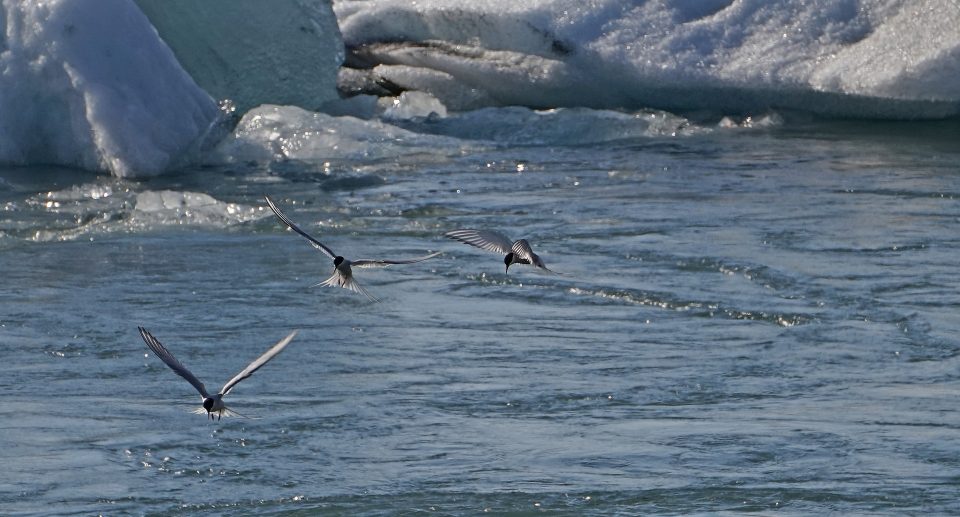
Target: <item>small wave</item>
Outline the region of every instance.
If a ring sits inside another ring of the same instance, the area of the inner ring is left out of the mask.
[[[49,191],[26,198],[22,203],[10,201],[5,210],[11,215],[3,232],[3,237],[38,242],[68,241],[116,232],[137,232],[163,226],[202,226],[225,227],[257,220],[270,215],[263,208],[221,201],[205,193],[165,190],[136,192],[130,184],[118,180],[110,182],[80,185],[57,191]]]
[[[811,315],[796,313],[792,314],[775,312],[742,310],[730,307],[725,307],[718,303],[708,302],[671,300],[666,297],[650,293],[621,290],[587,289],[576,287],[572,287],[567,290],[570,294],[618,303],[622,303],[659,308],[679,312],[688,312],[694,317],[716,318],[757,321],[771,323],[783,327],[791,327],[808,323],[816,319]]]
[[[126,206],[129,193],[122,183],[111,182],[78,185],[65,189],[41,193],[27,198],[21,207],[12,211],[23,217],[18,220],[17,229],[13,234],[30,241],[41,242],[74,240],[82,236],[106,227],[112,222],[119,220]]]
[[[320,183],[320,188],[325,191],[350,191],[380,186],[384,185],[386,181],[383,177],[372,174],[363,174],[359,175],[352,175],[327,179]]]

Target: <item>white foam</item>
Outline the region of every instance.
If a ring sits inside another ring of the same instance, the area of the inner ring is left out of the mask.
[[[837,115],[872,117],[942,117],[960,114],[960,12],[954,0],[699,0],[654,0],[639,3],[626,0],[539,0],[520,3],[500,0],[465,3],[453,0],[384,0],[376,2],[339,1],[334,4],[346,43],[373,62],[392,67],[403,66],[431,70],[434,74],[393,73],[389,78],[399,84],[428,91],[453,109],[459,108],[437,90],[437,77],[449,77],[498,103],[534,106],[647,107],[758,111],[770,108],[790,108]]]

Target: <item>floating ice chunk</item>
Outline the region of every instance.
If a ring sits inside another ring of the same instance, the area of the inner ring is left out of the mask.
[[[520,107],[488,108],[438,117],[417,116],[409,119],[395,119],[391,125],[378,120],[361,120],[351,117],[336,117],[289,106],[262,106],[246,113],[232,135],[223,141],[209,158],[212,164],[253,162],[258,163],[294,161],[326,165],[328,161],[367,162],[386,159],[402,161],[406,155],[422,160],[426,155],[442,161],[498,145],[581,145],[630,139],[701,134],[712,130],[682,117],[661,111],[645,110],[634,113],[580,108],[568,108],[538,111]],[[433,105],[432,98],[418,92],[407,92],[427,106]]]
[[[388,120],[407,119],[432,116],[439,117],[447,117],[447,112],[446,107],[437,99],[428,93],[415,91],[403,92],[399,97],[381,99],[387,105],[384,110],[383,117]]]
[[[450,115],[446,118],[426,121],[414,127],[420,130],[467,140],[478,140],[501,144],[533,146],[570,145],[584,145],[641,138],[687,135],[709,132],[708,128],[692,123],[686,118],[661,111],[647,110],[634,113],[625,113],[617,111],[580,108],[561,108],[550,110],[534,110],[522,107],[506,107],[502,108],[488,108]]]
[[[257,208],[220,201],[205,193],[187,192],[164,190],[162,191],[145,191],[137,194],[130,224],[134,225],[157,224],[180,224],[222,226],[255,220],[268,216],[268,212]]]
[[[182,211],[194,209],[202,210],[217,206],[219,202],[210,195],[202,193],[194,193],[165,190],[163,191],[147,191],[137,194],[135,206],[136,211],[145,212]]]
[[[204,193],[169,191],[146,191],[137,193],[131,190],[126,181],[99,177],[96,182],[79,184],[65,189],[41,193],[27,199],[23,205],[17,208],[18,212],[29,211],[33,214],[2,227],[12,237],[40,242],[73,240],[117,232],[140,231],[150,228],[175,225],[226,227],[270,216],[270,212],[260,207],[248,206],[220,201]]]
[[[209,159],[212,163],[265,162],[293,160],[315,162],[327,160],[373,160],[386,158],[397,159],[405,155],[428,154],[442,156],[442,149],[448,149],[450,155],[458,154],[470,144],[454,138],[420,134],[374,120],[362,120],[351,117],[335,117],[322,113],[307,111],[296,107],[266,105],[254,109],[245,114],[231,135],[221,142]]]
[[[181,67],[140,10],[129,0],[3,0],[0,15],[7,29],[0,39],[0,162],[20,164],[54,164],[110,172],[117,176],[154,175],[183,163],[192,156],[221,117],[216,104]]]
[[[328,0],[202,0],[136,0],[180,62],[201,87],[217,99],[231,99],[240,113],[262,104],[288,104],[313,109],[337,97],[336,84],[337,72],[343,60],[343,46],[336,20]]]
[[[21,218],[13,235],[37,242],[58,241],[67,241],[102,231],[112,231],[124,211],[126,191],[118,190],[117,180],[100,178],[95,183],[82,183],[60,190],[47,191],[28,198],[21,209],[32,214],[27,217]]]

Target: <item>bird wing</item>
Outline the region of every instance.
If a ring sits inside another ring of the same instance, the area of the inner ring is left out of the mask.
[[[352,261],[350,263],[352,267],[363,268],[370,268],[385,267],[397,264],[409,264],[424,261],[442,254],[442,252],[436,252],[431,254],[424,256],[411,259],[401,260],[373,259],[363,259]]]
[[[243,370],[227,382],[220,391],[221,396],[226,396],[234,386],[241,381],[249,377],[257,370],[269,361],[286,347],[289,343],[296,335],[298,331],[293,331],[267,351],[251,363]]]
[[[552,269],[547,268],[540,256],[533,252],[531,247],[526,239],[521,239],[512,244],[512,250],[517,261],[527,264],[531,264],[548,272],[557,274]]]
[[[535,259],[540,259],[533,251],[527,240],[521,239],[512,244],[511,250],[514,254],[516,261],[528,264],[535,264]]]
[[[287,218],[272,201],[268,196],[264,196],[266,201],[273,212],[280,220],[292,230],[309,240],[313,246],[327,255],[332,259],[336,257],[335,253],[329,248],[313,237],[308,234]]]
[[[511,252],[511,242],[509,238],[502,234],[496,231],[465,229],[459,229],[444,233],[446,237],[457,240],[466,244],[490,251],[505,255]]]
[[[158,357],[169,367],[176,373],[189,382],[205,398],[209,398],[209,395],[205,388],[204,384],[176,359],[155,337],[142,327],[138,327],[141,336],[147,345],[154,353]]]

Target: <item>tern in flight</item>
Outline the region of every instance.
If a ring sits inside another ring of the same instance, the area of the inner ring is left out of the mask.
[[[548,272],[555,273],[545,266],[544,262],[537,254],[533,252],[527,240],[523,239],[512,241],[506,236],[496,231],[467,229],[458,229],[443,234],[447,237],[481,249],[505,255],[503,262],[505,263],[505,274],[508,273],[509,267],[513,264],[531,264]]]
[[[223,399],[237,383],[249,377],[256,371],[284,349],[295,336],[297,331],[292,332],[255,360],[226,383],[217,394],[209,393],[202,382],[185,367],[152,335],[142,327],[138,327],[141,336],[149,348],[168,366],[176,373],[185,379],[199,392],[203,399],[201,407],[192,412],[199,414],[206,413],[211,420],[216,412],[218,421],[224,416],[243,416],[231,410],[224,405]]]
[[[301,229],[286,217],[273,202],[269,197],[265,196],[266,201],[275,215],[288,227],[308,240],[316,248],[333,260],[334,270],[333,274],[326,280],[316,285],[332,287],[341,287],[364,295],[373,301],[378,301],[353,279],[352,268],[368,268],[385,267],[397,264],[409,264],[423,261],[438,256],[441,252],[406,260],[384,260],[372,259],[348,260],[336,254],[328,247]]]

